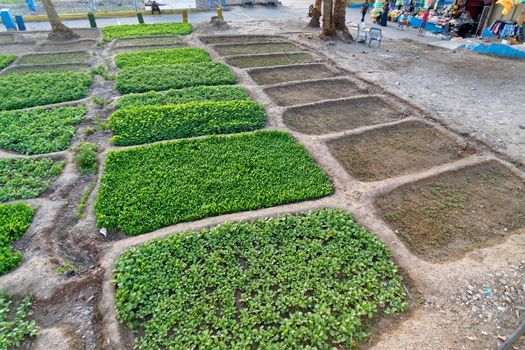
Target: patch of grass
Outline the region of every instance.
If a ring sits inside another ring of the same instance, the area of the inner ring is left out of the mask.
[[[15,55],[0,55],[0,70],[4,69],[5,68],[15,61],[16,57]]]
[[[18,74],[12,74],[4,77],[0,77],[0,97],[0,110],[10,110],[75,100],[85,98],[92,83],[92,79],[88,74],[75,72],[68,72],[66,73],[53,73],[31,74],[22,75]]]
[[[198,48],[174,48],[170,49],[164,49],[136,52],[123,53],[116,55],[115,62],[118,68],[125,68],[141,66],[145,66],[149,67],[161,65],[181,64],[205,62],[210,61],[209,55],[206,50]],[[150,74],[156,75],[155,68],[147,69],[150,73]]]
[[[76,209],[76,217],[80,219],[84,217],[85,211],[89,197],[94,188],[96,184],[97,183],[93,182],[85,189],[79,202]]]
[[[38,197],[43,192],[57,179],[61,172],[65,161],[54,161],[49,158],[44,158],[40,160],[21,158],[4,158],[0,160],[0,202],[3,202],[16,199],[26,199]]]
[[[30,296],[25,297],[21,303],[13,305],[12,297],[4,291],[0,295],[0,349],[10,349],[16,347],[18,347],[28,338],[36,337],[39,333],[39,331],[35,321],[28,319],[31,314],[31,308],[32,304]]]
[[[62,64],[73,63],[82,63],[87,61],[89,57],[89,53],[86,51],[80,51],[76,52],[47,53],[28,54],[23,56],[18,60],[17,64],[28,64],[32,65],[41,64],[54,64],[58,63]]]
[[[136,67],[124,69],[119,72],[116,79],[116,89],[123,94],[145,92],[153,90],[158,91],[205,85],[231,85],[236,83],[236,77],[230,69],[225,64],[214,62],[207,62],[205,63],[199,63],[180,65],[174,65],[156,66],[154,73],[150,70],[144,69],[144,67]]]
[[[106,160],[98,197],[95,204],[97,226],[115,230],[121,230],[127,234],[136,235],[181,222],[190,221],[210,216],[256,209],[322,197],[332,194],[333,188],[326,174],[315,163],[306,150],[287,133],[275,131],[257,131],[257,132],[224,136],[212,136],[200,139],[188,139],[110,152]]]
[[[19,252],[15,252],[11,246],[11,244],[22,237],[31,224],[35,211],[33,207],[24,203],[14,203],[12,204],[0,205],[0,276],[12,270],[19,264],[22,259],[22,254]]]
[[[96,131],[96,129],[92,127],[84,127],[86,128],[82,129],[82,133],[88,136],[94,134]]]
[[[109,117],[109,126],[116,136],[111,137],[111,142],[120,146],[133,145],[165,140],[216,134],[224,134],[255,130],[263,127],[265,123],[265,109],[256,102],[248,100],[233,101],[205,102],[195,102],[183,104],[159,106],[136,107],[118,110]]]
[[[49,109],[38,108],[34,109],[9,111],[0,112],[0,148],[7,149],[30,155],[61,151],[67,148],[76,131],[76,126],[86,114],[86,109],[83,105],[73,107],[64,107]]]
[[[102,28],[103,37],[106,42],[119,38],[126,37],[153,36],[154,35],[185,35],[191,33],[193,27],[188,23],[160,23],[158,24],[147,24],[125,25],[109,26]]]
[[[97,168],[97,145],[89,142],[81,142],[75,146],[74,151],[74,159],[80,172],[85,175],[91,174],[96,172]]]
[[[97,105],[103,107],[107,105],[108,105],[109,101],[106,99],[102,97],[96,96],[92,96],[91,99],[92,102]]]
[[[221,349],[353,349],[368,336],[364,324],[382,312],[388,315],[406,310],[404,282],[391,258],[391,254],[386,246],[354,221],[351,215],[341,210],[323,209],[304,214],[262,219],[255,222],[228,223],[198,232],[179,233],[126,250],[118,259],[115,272],[117,318],[131,328],[141,330],[136,344],[138,349],[198,348]]]
[[[97,65],[95,68],[91,69],[91,75],[100,75],[106,80],[110,81],[115,80],[115,75],[110,73],[108,67],[105,65]]]
[[[153,91],[139,94],[130,94],[122,96],[116,103],[116,108],[123,109],[123,108],[136,107],[150,105],[171,105],[192,102],[219,101],[236,100],[247,100],[251,98],[242,87],[236,86],[198,86],[194,87],[181,89],[176,89],[160,92]]]

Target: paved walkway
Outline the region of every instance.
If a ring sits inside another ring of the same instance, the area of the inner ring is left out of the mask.
[[[239,6],[230,6],[224,13],[225,20],[233,22],[242,22],[258,20],[269,20],[306,19],[308,7],[314,1],[302,0],[281,0],[282,4],[275,8],[258,5],[254,7],[243,8]],[[397,24],[389,21],[389,27],[383,28],[384,37],[394,39],[409,38],[418,41],[428,43],[439,40],[434,37],[417,37],[417,29],[411,28],[402,31],[397,29]],[[133,24],[137,23],[137,17],[118,17],[114,18],[98,18],[97,23],[98,27],[118,24]],[[145,16],[145,23],[161,23],[166,22],[181,21],[181,14],[171,14],[167,15]],[[209,21],[211,16],[215,15],[215,12],[208,11],[189,13],[189,22],[194,23]],[[27,30],[50,30],[49,22],[44,21],[39,22],[26,22]],[[358,23],[360,20],[360,9],[356,8],[349,8],[347,12],[347,22]],[[80,20],[67,20],[63,22],[73,28],[82,28],[89,27],[88,18]],[[371,20],[369,16],[367,20],[371,25]]]

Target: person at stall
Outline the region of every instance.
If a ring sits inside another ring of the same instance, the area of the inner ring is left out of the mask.
[[[388,15],[390,8],[389,2],[386,2],[383,7],[382,10],[380,20],[380,25],[384,27],[387,27]]]
[[[422,16],[421,23],[418,34],[418,36],[423,36],[423,31],[425,30],[426,24],[427,24],[430,11],[430,9],[429,8],[425,8]]]
[[[369,1],[370,0],[365,0],[363,4],[361,6],[361,13],[362,15],[361,22],[364,22],[365,20],[365,15],[366,15],[368,11],[370,6]]]
[[[160,16],[161,12],[159,4],[154,0],[151,3],[151,12],[153,16],[156,11],[157,11]]]

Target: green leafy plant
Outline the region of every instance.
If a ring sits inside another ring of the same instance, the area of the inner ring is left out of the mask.
[[[25,199],[38,197],[44,191],[57,179],[61,172],[65,161],[55,161],[49,158],[44,158],[39,160],[24,158],[4,158],[0,160],[0,202],[3,202],[16,199]]]
[[[108,100],[102,97],[96,96],[92,96],[91,99],[92,102],[97,105],[102,107],[106,106],[109,102]]]
[[[83,98],[87,95],[89,88],[92,83],[92,77],[85,73],[73,72],[65,73],[20,74],[13,74],[6,76],[0,78],[0,105],[0,110],[6,110],[23,108],[75,100]]]
[[[21,75],[32,74],[53,73],[76,72],[89,72],[90,68],[89,64],[85,63],[75,63],[73,64],[70,63],[66,64],[40,65],[20,65],[9,67],[6,71],[5,75],[9,75],[16,74]]]
[[[117,261],[114,278],[118,320],[141,333],[136,344],[139,349],[201,348],[219,349],[354,349],[368,336],[364,324],[380,313],[392,314],[406,310],[404,282],[391,258],[391,254],[385,245],[357,224],[349,213],[332,209],[323,209],[299,215],[287,215],[271,219],[261,219],[255,222],[228,223],[198,232],[183,232],[152,241],[124,252]]]
[[[121,68],[125,68],[141,66],[148,66],[148,67],[161,65],[182,64],[204,62],[210,61],[209,55],[206,50],[198,48],[172,48],[170,49],[163,49],[137,52],[123,53],[116,55],[115,60],[117,67]],[[150,69],[150,73],[154,74],[154,67],[152,72]]]
[[[188,23],[160,23],[158,24],[147,24],[125,25],[109,26],[102,28],[103,37],[106,42],[119,38],[126,37],[151,36],[156,35],[185,35],[191,33],[193,27]]]
[[[179,44],[183,43],[179,37],[170,35],[163,35],[165,36],[158,35],[160,36],[138,37],[132,37],[115,40],[113,44],[115,48],[116,47],[124,47],[160,45]]]
[[[28,54],[23,56],[19,58],[17,64],[54,64],[58,63],[62,64],[71,63],[82,63],[87,61],[89,57],[89,53],[86,51],[79,51],[77,52],[70,52],[50,53],[46,53]]]
[[[96,129],[92,127],[86,127],[82,129],[82,133],[89,136],[90,135],[94,134],[96,131]]]
[[[94,188],[96,184],[97,183],[93,182],[85,189],[77,206],[76,211],[76,217],[80,219],[84,217],[85,211],[89,197]]]
[[[233,133],[258,129],[263,127],[265,122],[265,112],[263,107],[256,102],[248,100],[239,101],[197,102],[173,105],[137,107],[119,110],[109,117],[109,127],[115,134],[110,141],[117,145],[132,145],[181,138],[215,134]]]
[[[100,75],[105,78],[104,79],[109,81],[111,80],[115,80],[115,75],[109,72],[109,70],[107,66],[105,65],[97,65],[95,68],[91,69],[91,75]]]
[[[15,55],[0,55],[0,70],[4,69],[5,68],[15,61],[16,57]]]
[[[0,293],[0,349],[9,349],[20,346],[26,338],[35,337],[39,334],[39,331],[34,320],[28,320],[28,318],[31,314],[31,307],[32,305],[30,296],[25,297],[22,302],[17,305],[15,310],[13,307],[13,302],[8,293],[2,292],[4,293]]]
[[[116,103],[116,108],[125,108],[152,105],[168,105],[192,102],[219,101],[234,100],[248,100],[250,98],[244,89],[238,86],[227,86],[199,86],[181,89],[174,89],[161,92],[157,92],[153,91],[139,94],[130,94],[122,96]]]
[[[75,146],[74,151],[74,159],[81,173],[85,175],[95,173],[97,169],[97,145],[89,142],[81,142]]]
[[[13,251],[11,244],[22,237],[31,224],[35,211],[33,207],[24,203],[11,203],[13,204],[0,205],[0,276],[15,268],[19,264],[22,259],[22,253]]]
[[[115,230],[119,229],[127,234],[136,235],[174,224],[227,213],[250,210],[323,197],[331,194],[333,189],[328,177],[315,163],[306,150],[287,133],[275,131],[255,131],[257,132],[193,139],[188,139],[110,152],[107,157],[96,203],[97,226]]]
[[[39,108],[23,110],[8,111],[0,112],[0,148],[7,149],[31,155],[61,151],[67,148],[76,131],[76,126],[86,114],[86,109],[83,105],[73,107],[64,107],[48,109]]]
[[[75,268],[72,263],[68,262],[67,262],[62,265],[56,268],[55,270],[57,273],[64,274],[74,273],[75,272]]]
[[[122,93],[136,93],[145,92],[153,90],[158,91],[204,85],[230,85],[236,83],[236,78],[232,71],[224,64],[215,62],[156,66],[154,74],[143,67],[135,67],[123,69],[117,74],[116,83],[116,89]]]

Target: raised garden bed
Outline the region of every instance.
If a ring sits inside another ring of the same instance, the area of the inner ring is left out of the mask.
[[[52,64],[81,63],[85,63],[89,58],[89,53],[86,51],[79,51],[75,52],[48,53],[29,54],[25,55],[19,58],[17,64],[37,65],[42,64]]]
[[[50,186],[58,177],[61,172],[65,161],[55,161],[49,158],[44,158],[39,160],[26,158],[2,158],[0,161],[0,202],[4,202],[17,199],[23,199],[36,198]]]
[[[353,349],[370,335],[364,326],[380,313],[390,315],[406,309],[403,281],[385,245],[357,224],[348,213],[339,210],[324,209],[308,213],[244,223],[230,223],[197,232],[186,232],[150,242],[124,252],[117,261],[115,273],[117,317],[138,332],[137,349],[185,348],[190,349],[199,347],[233,349]]]
[[[327,78],[336,76],[338,74],[331,70],[324,64],[306,64],[302,65],[298,65],[282,67],[249,69],[248,73],[253,80],[259,85],[265,85],[282,83],[291,81],[295,81]]]
[[[138,52],[124,53],[118,54],[115,58],[116,65],[120,68],[126,68],[144,66],[143,68],[151,74],[156,75],[157,73],[154,68],[151,71],[149,67],[161,65],[182,64],[205,62],[210,61],[209,55],[206,50],[198,48],[174,48],[170,49],[164,49]]]
[[[459,170],[452,171],[400,187],[378,198],[376,202],[384,218],[392,227],[411,251],[424,259],[432,261],[444,261],[458,259],[465,253],[477,248],[493,244],[514,231],[525,226],[525,182],[499,163],[493,161]]]
[[[322,102],[318,104],[290,108],[283,114],[283,119],[286,125],[291,129],[306,134],[319,135],[353,129],[361,127],[395,121],[403,117],[401,113],[390,106],[380,98],[376,97],[360,97],[343,100]]]
[[[14,269],[22,261],[22,253],[14,251],[11,245],[17,240],[20,239],[31,224],[35,211],[31,206],[24,203],[13,203],[4,205],[0,204],[0,276]]]
[[[199,38],[203,43],[208,44],[220,44],[243,43],[262,43],[272,41],[280,42],[285,40],[284,38],[276,36],[254,35],[226,35],[222,36],[219,35],[215,36],[200,36]]]
[[[265,123],[265,112],[263,107],[256,102],[248,100],[230,101],[194,102],[174,105],[137,107],[122,109],[112,114],[109,119],[109,127],[115,134],[110,141],[119,146],[133,145],[165,140],[216,134],[223,134],[250,131],[262,128]]]
[[[65,73],[52,73],[30,74],[12,74],[0,77],[0,95],[2,98],[0,101],[0,110],[8,110],[50,104],[81,99],[86,97],[93,80],[91,76],[85,73],[71,72]]]
[[[231,57],[227,59],[227,63],[233,66],[240,68],[261,67],[274,66],[287,65],[299,63],[307,63],[315,61],[314,57],[307,53],[284,53],[280,54],[272,54],[247,56]]]
[[[245,90],[239,86],[200,86],[182,89],[175,89],[159,92],[149,92],[137,94],[129,94],[121,97],[116,104],[116,108],[120,109],[125,108],[136,107],[150,105],[166,105],[193,102],[218,101],[235,100],[246,100],[250,98]]]
[[[6,68],[0,75],[4,76],[12,74],[29,74],[52,73],[77,72],[89,72],[92,68],[90,64],[86,63],[70,63],[68,64],[54,64],[32,65],[14,65]]]
[[[142,52],[154,50],[166,49],[170,49],[187,47],[187,43],[173,43],[175,44],[155,45],[151,45],[145,46],[147,45],[127,46],[115,47],[111,49],[111,53],[114,54],[126,53],[137,52]]]
[[[97,218],[97,226],[122,231],[127,234],[136,235],[178,223],[228,213],[250,210],[323,197],[331,194],[333,189],[328,177],[315,163],[306,150],[287,133],[272,131],[258,131],[251,133],[183,140],[140,147],[127,150],[110,152],[107,158],[95,207]]]
[[[151,91],[158,91],[181,88],[205,85],[227,85],[236,83],[236,77],[230,69],[224,64],[212,62],[181,65],[168,65],[155,67],[155,74],[143,67],[135,67],[121,70],[118,74],[116,80],[116,88],[122,93],[137,93]]]
[[[343,79],[339,79],[335,80],[309,81],[285,86],[269,87],[264,90],[266,94],[270,96],[275,103],[281,106],[287,106],[311,103],[323,100],[331,99],[335,99],[353,96],[359,94],[359,89],[357,85],[351,81]]]
[[[0,70],[1,70],[10,65],[16,58],[16,56],[14,55],[0,55]]]
[[[113,44],[115,48],[116,47],[122,47],[137,46],[135,45],[141,46],[160,45],[179,44],[183,42],[179,37],[170,35],[168,36],[160,36],[140,37],[124,38],[115,40]]]
[[[438,165],[458,160],[466,155],[463,146],[431,126],[418,122],[410,122],[367,131],[361,134],[344,136],[334,140],[330,140],[327,144],[335,158],[340,162],[348,173],[362,181],[376,181],[409,174],[425,170]]]
[[[69,51],[88,50],[92,48],[96,44],[95,40],[85,39],[74,42],[58,43],[51,41],[44,42],[38,49],[39,52],[58,52]]]
[[[274,53],[278,52],[282,52],[301,51],[302,49],[292,43],[288,42],[275,42],[273,43],[267,43],[245,44],[223,44],[214,46],[214,50],[220,55],[225,56],[233,55],[250,54]]]
[[[83,105],[74,107],[65,107],[50,109],[37,108],[35,109],[8,111],[0,112],[0,148],[14,151],[30,155],[61,151],[67,148],[72,139],[75,134],[76,126],[82,119],[86,113],[86,109]]]
[[[153,36],[156,35],[185,35],[191,33],[193,27],[188,23],[160,23],[156,24],[145,24],[125,25],[107,26],[102,29],[103,37],[104,41],[109,41],[120,38],[127,37]]]

